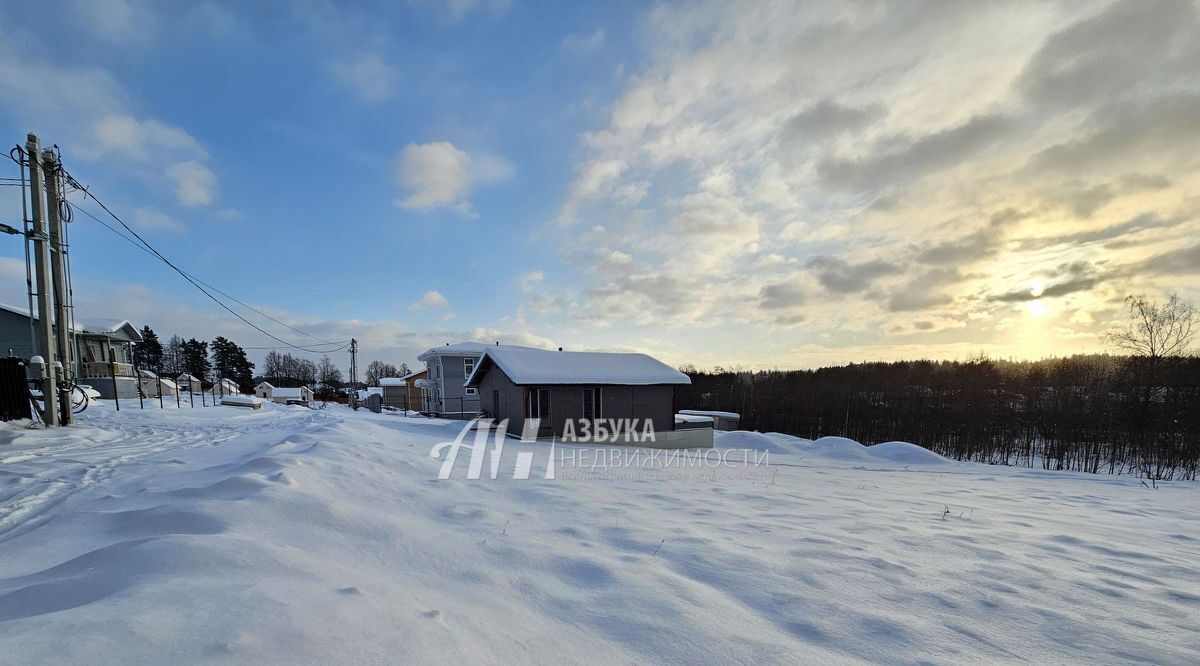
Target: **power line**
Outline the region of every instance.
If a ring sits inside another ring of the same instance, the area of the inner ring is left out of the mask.
[[[102,201],[81,185],[64,169],[63,173],[66,181],[71,187],[83,193],[84,197],[89,197],[134,238],[136,242],[102,221],[96,216],[75,204],[67,202],[69,206],[82,212],[148,253],[153,255],[177,273],[208,298],[250,327],[285,346],[310,353],[330,353],[322,350],[309,348],[323,346],[317,345],[304,346],[292,343],[274,335],[249,320],[231,308],[203,287],[200,281],[181,269],[168,259],[117,215]],[[270,316],[250,308],[272,320],[282,324]],[[344,342],[331,342],[326,344],[348,344],[348,340]],[[305,334],[319,340],[316,336]],[[210,286],[215,291],[220,291]]]

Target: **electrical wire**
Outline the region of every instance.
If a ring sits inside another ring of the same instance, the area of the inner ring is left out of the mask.
[[[234,310],[202,286],[201,281],[182,270],[160,252],[117,215],[102,201],[87,189],[81,185],[64,169],[62,171],[66,183],[86,197],[91,199],[133,237],[132,240],[75,203],[67,202],[70,206],[90,217],[158,259],[180,275],[190,284],[212,301],[247,325],[284,346],[310,353],[329,353],[328,351],[313,348],[329,345],[348,345],[349,341],[328,342],[323,344],[305,345],[295,344],[272,334]],[[244,306],[278,323],[283,323],[267,315],[238,301]],[[316,339],[321,339],[309,334],[305,334]],[[214,291],[220,291],[208,285]],[[224,294],[232,300],[237,300]]]

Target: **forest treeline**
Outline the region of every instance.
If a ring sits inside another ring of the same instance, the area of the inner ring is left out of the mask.
[[[705,371],[684,367],[693,384],[683,388],[677,403],[680,407],[740,412],[742,429],[774,431],[810,438],[836,434],[869,444],[895,440],[909,441],[953,459],[1087,472],[1128,473],[1156,479],[1196,479],[1200,452],[1200,358],[1189,356],[1162,358],[1108,355],[1080,355],[1064,358],[1017,362],[978,358],[963,362],[912,361],[867,363],[810,370],[746,372],[723,369]]]

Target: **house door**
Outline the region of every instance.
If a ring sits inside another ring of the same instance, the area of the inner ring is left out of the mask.
[[[545,436],[553,434],[551,410],[550,388],[538,388],[529,390],[529,408],[527,412],[529,418],[535,418],[540,419],[538,436]]]

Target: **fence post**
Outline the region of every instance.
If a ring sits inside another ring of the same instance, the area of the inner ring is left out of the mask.
[[[190,407],[194,409],[194,393],[192,389],[192,382],[190,378],[187,383],[189,392]]]
[[[133,357],[133,367],[136,385],[138,393],[140,409],[144,409],[144,398],[142,388],[142,380],[137,362],[136,353]]]
[[[203,379],[200,379],[200,391],[202,399],[202,407],[207,407],[206,400],[206,396],[203,391]]]
[[[162,391],[161,378],[157,371],[155,374],[158,395],[160,403],[160,409],[164,409]]]
[[[176,387],[177,409],[181,408],[181,399],[178,381],[178,378],[176,378]]]
[[[111,385],[113,389],[116,411],[120,411],[120,405],[119,392],[116,377],[116,361],[110,361],[108,365],[109,365]]]

